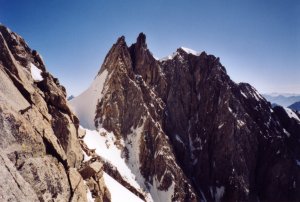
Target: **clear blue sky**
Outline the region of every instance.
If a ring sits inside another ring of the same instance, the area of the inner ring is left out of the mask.
[[[66,86],[69,94],[77,95],[87,88],[98,71],[107,52],[119,36],[124,35],[128,44],[133,43],[140,31],[146,33],[148,46],[155,56],[159,58],[168,55],[181,46],[188,47],[198,51],[205,51],[220,57],[221,61],[234,81],[238,82],[242,81],[249,82],[261,92],[283,92],[300,93],[300,0],[274,0],[234,0],[161,0],[157,1],[135,0],[40,0],[0,0],[0,22],[24,37],[30,47],[39,51],[44,59],[48,70]]]

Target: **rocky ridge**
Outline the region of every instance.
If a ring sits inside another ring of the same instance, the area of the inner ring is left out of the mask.
[[[94,194],[94,198],[98,201],[110,201],[109,196],[109,191],[105,191],[105,185],[101,180],[101,170],[98,164],[98,170],[86,177],[88,171],[84,170],[94,166],[91,164],[83,163],[83,154],[78,135],[79,120],[70,110],[67,104],[65,88],[59,84],[58,79],[53,77],[47,70],[41,56],[36,51],[29,48],[24,39],[4,26],[0,24],[0,152],[0,167],[1,176],[5,176],[0,179],[0,201],[87,201],[87,188],[85,180],[88,180],[88,187],[93,179],[98,186],[102,188],[101,192]]]
[[[299,177],[299,133],[298,129],[300,122],[298,114],[279,107],[272,109],[271,105],[250,84],[233,82],[227,74],[219,59],[204,52],[197,54],[185,48],[180,48],[171,56],[159,61],[155,59],[147,47],[145,34],[141,33],[133,45],[127,46],[124,37],[120,37],[108,53],[97,76],[102,78],[101,86],[94,85],[98,92],[94,97],[96,104],[95,113],[87,115],[94,120],[94,125],[98,130],[102,128],[114,134],[116,138],[115,144],[119,146],[128,165],[136,175],[138,183],[150,193],[154,201],[252,201],[256,200],[269,201],[296,201],[300,198]],[[75,102],[80,102],[85,105],[78,96],[70,102],[76,114],[80,108]]]
[[[138,56],[136,60],[131,60],[130,52],[123,37],[122,36],[112,48],[106,58],[99,74],[106,70],[108,75],[104,84],[104,88],[102,92],[103,96],[101,100],[97,105],[95,123],[96,127],[100,126],[114,133],[118,140],[124,140],[125,144],[123,152],[132,170],[139,178],[139,184],[145,189],[150,191],[154,201],[158,201],[164,199],[165,201],[178,200],[197,201],[197,197],[189,180],[182,171],[177,163],[169,138],[163,130],[162,119],[164,115],[164,104],[153,89],[149,88],[148,83],[157,81],[152,80],[151,76],[158,72],[154,72],[144,81],[142,75],[134,73],[133,68],[134,63],[139,63]],[[155,59],[151,62],[146,60],[153,58],[147,57],[143,58],[148,66],[155,71]],[[137,44],[137,47],[132,46],[133,51],[140,49],[146,51],[144,44]],[[156,82],[161,82],[162,88],[164,80],[162,79]],[[142,43],[144,39],[140,37],[139,39]],[[140,66],[136,66],[138,71]],[[140,73],[147,72],[142,70]]]

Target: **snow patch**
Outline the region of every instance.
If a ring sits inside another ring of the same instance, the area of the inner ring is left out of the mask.
[[[291,109],[284,107],[284,109],[289,117],[292,118],[293,118],[299,122],[300,122],[300,120],[298,116],[297,117],[296,113],[291,110]]]
[[[86,134],[83,140],[85,142],[89,149],[95,149],[95,152],[100,156],[106,161],[110,163],[116,167],[124,179],[128,182],[133,186],[139,190],[141,190],[141,188],[137,182],[136,181],[136,177],[132,172],[125,162],[125,158],[122,157],[122,153],[120,149],[116,147],[116,138],[113,133],[110,133],[103,128],[102,128],[98,130],[100,131],[90,130],[86,129]],[[118,144],[125,145],[122,141]]]
[[[207,200],[205,196],[201,190],[200,189],[200,193],[203,199],[204,200],[200,200],[200,202],[207,202]]]
[[[84,161],[83,159],[84,162],[88,161],[93,157],[88,156],[84,150],[82,150],[82,151],[84,155]]]
[[[155,176],[153,180],[153,185],[149,184],[148,185],[148,189],[145,185],[146,180],[144,178],[141,174],[140,171],[140,166],[141,166],[139,158],[140,158],[140,149],[141,141],[143,137],[143,134],[145,117],[141,118],[142,123],[136,128],[131,128],[131,134],[127,136],[127,139],[125,143],[128,150],[128,154],[129,158],[127,162],[133,173],[135,173],[136,179],[136,180],[140,185],[144,185],[143,189],[151,191],[150,192],[150,194],[146,196],[146,200],[149,201],[162,202],[169,201],[173,201],[171,200],[173,193],[174,195],[174,189],[175,185],[173,182],[171,186],[170,186],[168,190],[164,191],[159,190],[160,184],[160,183]],[[154,155],[165,155],[163,151],[164,148],[163,148]]]
[[[173,201],[172,198],[174,194],[175,186],[175,184],[173,180],[172,183],[168,190],[164,191],[158,189],[160,182],[155,178],[153,180],[153,186],[152,186],[150,191],[154,201],[157,202],[166,202]]]
[[[92,196],[92,194],[89,189],[88,187],[87,189],[87,202],[94,202],[95,200]]]
[[[254,87],[251,87],[254,92],[253,96],[254,96],[257,101],[263,100],[264,99],[258,92]]]
[[[183,47],[180,48],[186,52],[186,53],[191,54],[197,56],[201,55],[200,54],[200,53],[196,51],[189,48]]]
[[[220,202],[222,197],[223,197],[223,196],[225,192],[225,187],[223,186],[219,186],[221,187],[211,187],[209,188],[211,195],[215,200],[215,202]]]
[[[87,190],[86,195],[87,193],[87,202],[93,202],[96,200],[92,197],[92,193],[91,193],[86,181],[84,179],[83,181],[85,185]]]
[[[245,125],[245,124],[246,123],[241,120],[237,120],[238,126],[241,127]]]
[[[247,95],[243,92],[241,90],[241,94],[246,98],[247,98]]]
[[[140,126],[136,128],[131,128],[132,133],[127,136],[127,139],[125,143],[128,150],[128,154],[129,158],[128,160],[128,164],[131,170],[136,174],[135,178],[136,180],[139,184],[143,184],[145,183],[145,179],[143,177],[140,172],[140,159],[139,161],[140,152],[141,138],[144,126],[144,123],[142,123],[141,126]],[[140,118],[144,120],[144,117]]]
[[[12,39],[16,41],[17,39],[15,35],[13,34],[11,34]]]
[[[198,101],[200,101],[201,97],[200,93],[198,93],[197,97]]]
[[[175,137],[176,140],[181,143],[184,144],[182,140],[178,134],[176,134]]]
[[[12,31],[7,27],[6,28],[6,29],[11,35]],[[1,25],[3,24],[1,23],[0,23]]]
[[[232,108],[228,107],[229,112],[235,117],[237,117],[237,114],[234,112],[233,112]]]
[[[197,56],[198,56],[202,53],[196,51],[189,48],[184,47],[180,47],[180,49],[181,49],[187,53],[190,54]],[[177,54],[178,56],[178,52],[176,52],[178,51],[174,52],[170,55],[167,56],[160,59],[158,60],[161,62],[173,59]]]
[[[215,200],[217,202],[221,201],[221,197],[222,198],[225,191],[225,187],[223,186],[219,187],[216,187]]]
[[[178,53],[179,52],[175,52],[170,55],[164,57],[158,60],[161,62],[173,59]]]
[[[32,77],[34,80],[35,81],[42,81],[43,79],[42,74],[41,76],[42,70],[38,69],[33,63],[30,63],[30,69]]]
[[[97,103],[101,100],[103,95],[102,92],[104,85],[104,83],[108,75],[108,71],[104,70],[101,74],[96,77],[89,88],[81,94],[73,99],[69,101],[70,106],[79,119],[80,120],[80,124],[85,128],[91,129],[95,129],[94,121]]]
[[[104,171],[103,176],[105,183],[109,190],[111,194],[111,201],[114,202],[128,201],[133,202],[143,202],[143,200],[138,197],[123,186],[111,177],[106,173]]]
[[[291,134],[284,128],[283,130],[285,131],[283,132],[288,136],[286,137],[290,137]]]

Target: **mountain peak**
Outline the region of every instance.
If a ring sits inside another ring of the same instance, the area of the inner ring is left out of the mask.
[[[147,46],[146,43],[146,35],[142,32],[138,35],[137,42],[135,42],[141,46]]]
[[[167,62],[158,62],[147,48],[145,34],[140,32],[136,42],[129,47],[118,44],[125,42],[123,37],[119,38],[118,43],[113,46],[103,64],[103,71],[86,93],[71,100],[70,104],[76,108],[76,112],[81,120],[85,120],[83,113],[89,112],[88,122],[99,130],[104,129],[109,132],[120,142],[125,154],[128,165],[139,165],[130,168],[133,173],[141,177],[138,183],[152,196],[154,201],[197,201],[201,200],[216,201],[251,201],[252,197],[273,201],[277,198],[285,202],[286,195],[292,195],[299,199],[300,187],[293,186],[299,181],[297,177],[300,173],[297,169],[300,156],[298,140],[299,127],[297,114],[280,108],[272,109],[270,104],[249,84],[237,84],[231,80],[218,58],[212,55],[208,55],[204,52],[200,53],[185,47],[178,48],[174,54],[166,58]],[[284,177],[280,181],[280,185],[271,182],[283,173]],[[298,143],[290,144],[285,138]],[[293,172],[289,172],[287,168],[292,168]],[[262,191],[257,193],[257,188]]]
[[[118,38],[115,44],[113,44],[113,45],[106,56],[102,65],[97,75],[97,76],[99,75],[106,69],[110,71],[115,68],[115,65],[112,64],[108,61],[117,61],[117,60],[122,58],[125,59],[129,57],[130,57],[128,50],[128,47],[125,40],[125,36],[122,35],[122,36]]]
[[[126,44],[125,37],[123,34],[122,36],[118,38],[115,44]]]

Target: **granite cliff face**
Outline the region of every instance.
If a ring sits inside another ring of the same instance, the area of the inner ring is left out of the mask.
[[[2,25],[0,25],[0,158],[0,171],[1,175],[0,184],[0,201],[87,201],[87,189],[80,172],[83,168],[83,152],[78,137],[79,120],[70,110],[67,104],[66,97],[66,92],[63,86],[60,85],[58,79],[47,72],[43,61],[41,57],[35,50],[31,50],[22,38],[18,35]]]
[[[91,89],[98,89],[93,91],[95,95],[89,97],[89,103],[97,103],[89,110],[93,113],[85,113],[83,97],[92,94],[92,90],[87,90],[83,95],[72,99],[70,103],[81,120],[90,124],[98,130],[102,128],[114,134],[116,138],[115,144],[119,147],[128,165],[137,178],[137,182],[150,193],[153,201],[290,201],[296,201],[300,199],[299,138],[299,115],[285,108],[273,108],[251,85],[244,83],[234,83],[227,74],[225,69],[217,58],[204,52],[198,54],[186,48],[180,48],[172,55],[161,60],[156,60],[148,49],[145,35],[141,32],[135,44],[128,46],[124,37],[120,37],[108,53]],[[101,77],[101,82],[95,81]]]

